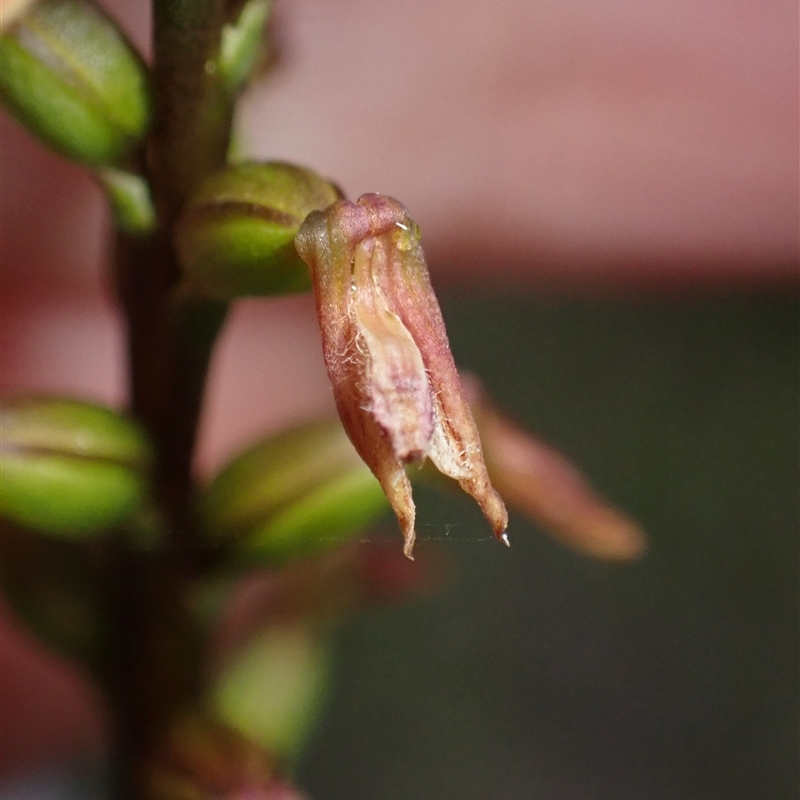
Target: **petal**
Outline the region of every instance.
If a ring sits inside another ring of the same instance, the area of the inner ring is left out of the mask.
[[[395,455],[401,463],[422,462],[428,454],[434,425],[431,389],[420,352],[411,335],[397,315],[389,309],[386,298],[379,291],[375,273],[375,243],[368,239],[358,245],[355,253],[353,278],[354,282],[353,308],[356,336],[355,346],[364,362],[363,390],[367,400],[365,410],[372,415],[389,438]]]

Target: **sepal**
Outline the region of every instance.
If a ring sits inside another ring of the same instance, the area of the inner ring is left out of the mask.
[[[647,547],[646,537],[639,525],[628,514],[614,506],[593,489],[589,482],[566,456],[511,420],[494,405],[474,376],[464,375],[462,380],[468,395],[483,442],[485,459],[492,481],[512,508],[522,513],[561,543],[583,554],[602,559],[620,561],[633,559],[642,555]]]

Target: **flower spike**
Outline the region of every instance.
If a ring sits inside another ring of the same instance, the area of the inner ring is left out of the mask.
[[[297,251],[310,268],[322,337],[324,357],[342,423],[355,448],[380,482],[398,518],[405,540],[404,553],[411,558],[415,537],[415,509],[405,466],[430,459],[440,472],[454,479],[476,500],[501,541],[508,543],[505,533],[509,519],[502,500],[491,485],[484,463],[478,432],[453,361],[438,301],[433,293],[417,227],[399,201],[376,194],[363,195],[356,203],[341,201],[308,215],[295,240]]]

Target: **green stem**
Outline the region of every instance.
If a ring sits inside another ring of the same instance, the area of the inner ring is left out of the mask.
[[[231,133],[233,102],[215,68],[224,16],[224,0],[154,0],[154,50],[153,83],[155,118],[146,158],[140,163],[151,184],[157,219],[156,232],[146,236],[119,234],[116,247],[118,291],[128,324],[132,412],[148,427],[155,449],[154,499],[168,535],[165,547],[142,553],[135,552],[121,538],[110,558],[109,599],[113,622],[107,676],[110,699],[116,722],[115,795],[126,800],[146,800],[147,791],[142,782],[143,767],[155,754],[167,724],[195,699],[199,684],[199,644],[196,632],[182,605],[186,587],[198,568],[193,508],[192,462],[208,364],[215,340],[225,317],[226,306],[186,296],[178,290],[179,271],[172,245],[172,228],[185,200],[208,174],[224,164]]]
[[[215,338],[224,319],[224,308],[216,304],[182,297],[176,292],[179,274],[172,242],[173,225],[185,200],[207,175],[224,165],[231,134],[233,101],[215,67],[225,15],[224,0],[155,0],[154,5],[154,49],[153,82],[155,121],[149,144],[147,170],[159,222],[154,240],[132,246],[143,251],[132,264],[122,266],[123,295],[129,319],[133,410],[152,431],[157,454],[156,483],[174,542],[190,544],[191,465],[207,367]]]
[[[147,776],[158,756],[166,732],[181,711],[190,706],[199,689],[200,639],[185,608],[184,577],[174,558],[154,557],[150,554],[117,547],[110,552],[107,599],[113,621],[109,633],[109,660],[106,683],[112,716],[112,796],[117,800],[153,800],[149,792]]]
[[[225,8],[222,0],[154,0],[154,84],[156,121],[151,137],[149,170],[160,218],[169,225],[187,197],[207,174],[224,163],[229,144],[234,100],[217,68],[217,57],[220,50],[222,27],[225,21]]]

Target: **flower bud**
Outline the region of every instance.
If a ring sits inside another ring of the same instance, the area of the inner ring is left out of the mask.
[[[398,518],[405,540],[404,553],[411,558],[415,536],[415,509],[405,465],[422,463],[428,457],[440,472],[458,481],[462,488],[477,501],[499,539],[508,543],[505,533],[508,520],[504,504],[491,485],[482,457],[480,440],[453,361],[439,306],[431,286],[417,228],[400,202],[371,193],[352,203],[341,200],[322,212],[310,213],[296,237],[297,250],[311,269],[325,361],[341,420],[354,446],[380,482]]]
[[[385,499],[379,485],[343,435],[340,424],[335,420],[312,424],[286,431],[251,448],[232,462],[214,479],[203,499],[204,522],[211,538],[236,541],[236,556],[259,560],[283,560],[327,548],[356,534],[386,510]]]
[[[522,429],[496,409],[486,397],[479,382],[471,376],[462,376],[484,444],[484,455],[492,480],[511,506],[519,510],[559,541],[579,552],[599,558],[614,560],[626,560],[640,556],[646,548],[645,535],[635,521],[599,496],[571,462],[554,448]]]
[[[208,178],[190,202],[178,224],[175,243],[185,279],[190,286],[201,294],[213,299],[228,300],[247,295],[264,296],[309,290],[308,270],[295,249],[294,238],[301,223],[309,212],[326,207],[341,196],[337,188],[311,171],[281,162],[247,163],[228,168]]]
[[[4,404],[0,409],[0,483],[0,515],[36,531],[72,539],[88,538],[129,519],[142,505],[147,493],[146,469],[150,455],[147,442],[137,425],[108,409],[82,402],[56,398],[33,398]]]
[[[115,24],[89,0],[41,0],[5,31],[0,39],[0,92],[7,107],[34,135],[65,156],[93,166],[106,165],[117,162],[144,136],[149,120],[149,104],[146,70],[141,60]]]

